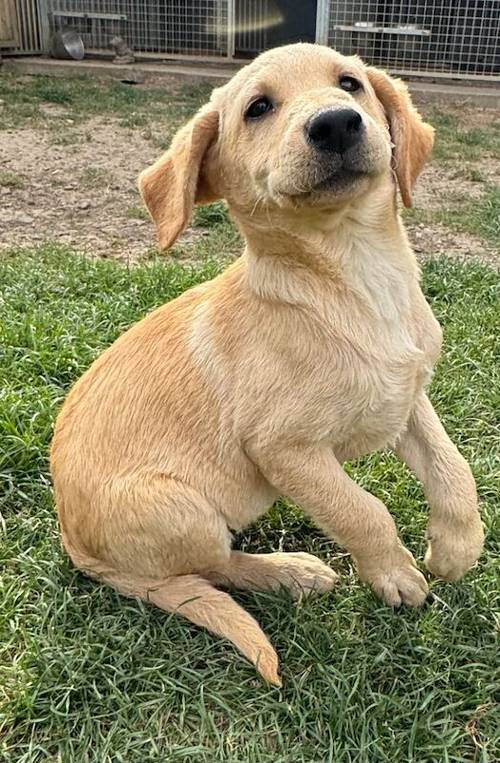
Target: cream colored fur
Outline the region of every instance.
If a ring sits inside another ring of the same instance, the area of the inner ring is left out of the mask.
[[[338,576],[324,563],[306,553],[247,554],[231,551],[231,530],[242,528],[261,516],[281,493],[296,501],[325,533],[352,553],[361,576],[389,605],[421,605],[427,595],[427,582],[398,538],[394,521],[382,502],[355,484],[341,467],[344,461],[386,446],[392,446],[421,480],[431,508],[426,564],[432,573],[457,580],[478,559],[484,538],[470,469],[447,436],[424,391],[441,346],[441,331],[420,290],[419,270],[396,209],[396,178],[405,204],[410,204],[412,186],[432,146],[432,129],[420,120],[403,85],[353,59],[319,46],[295,45],[268,52],[235,75],[176,137],[170,150],[140,176],[140,189],[158,227],[161,245],[169,246],[188,223],[194,203],[224,198],[247,243],[242,257],[215,280],[191,290],[157,310],[126,332],[97,360],[72,389],[58,418],[52,449],[52,472],[64,546],[79,569],[128,595],[140,597],[231,640],[270,682],[279,683],[277,654],[256,622],[219,585],[276,590],[285,585],[295,593],[330,590]],[[367,130],[359,151],[364,172],[345,188],[317,189],[325,169],[304,136],[304,125],[319,110],[347,105],[359,111]],[[247,104],[263,93],[273,99],[275,110],[253,123],[243,118]],[[359,78],[364,89],[352,95],[339,88],[338,79],[343,72]]]

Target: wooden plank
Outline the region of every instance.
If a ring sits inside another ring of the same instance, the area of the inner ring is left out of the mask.
[[[0,47],[19,47],[19,38],[17,22],[17,15],[15,5],[15,0],[1,0],[0,5]]]

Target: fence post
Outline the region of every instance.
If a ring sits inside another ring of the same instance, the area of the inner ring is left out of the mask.
[[[330,19],[330,0],[318,0],[317,4],[316,25],[316,43],[319,44],[328,45],[329,17]]]
[[[235,52],[235,0],[228,0],[227,9],[227,59],[233,59]]]
[[[42,52],[46,54],[50,52],[50,39],[51,33],[49,15],[49,9],[48,0],[38,0],[38,11],[40,34]]]

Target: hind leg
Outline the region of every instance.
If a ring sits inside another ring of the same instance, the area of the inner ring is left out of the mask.
[[[314,556],[306,553],[289,553],[249,554],[236,551],[232,551],[226,564],[214,571],[204,572],[204,577],[210,580],[213,584],[232,586],[243,589],[252,590],[267,590],[276,591],[283,587],[287,588],[295,597],[314,592],[322,593],[331,590],[338,580],[338,576],[330,567]]]
[[[277,654],[255,619],[225,592],[217,590],[204,575],[204,569],[225,568],[230,558],[230,535],[225,520],[200,494],[176,480],[159,475],[142,479],[128,480],[110,486],[92,506],[93,512],[85,525],[72,522],[71,512],[65,512],[65,526],[62,533],[65,546],[76,566],[95,579],[107,583],[126,596],[138,597],[167,611],[178,613],[197,625],[229,640],[251,661],[266,681],[280,686]]]
[[[217,568],[225,565],[230,557],[231,536],[224,518],[202,495],[178,480],[163,474],[147,474],[113,483],[102,491],[98,501],[93,501],[93,518],[86,523],[86,537],[82,538],[84,545],[95,556],[122,570],[149,577],[167,577],[201,572],[208,568]],[[75,535],[69,530],[68,535]]]
[[[113,505],[120,508],[106,515],[113,514],[113,522],[101,523],[101,529],[108,533],[106,561],[111,561],[114,566],[145,576],[166,577],[193,574],[201,575],[215,585],[230,586],[250,590],[278,590],[285,587],[296,597],[313,592],[330,591],[338,580],[337,574],[317,558],[307,553],[287,553],[249,554],[231,550],[231,536],[224,518],[201,494],[175,479],[157,474],[133,482],[121,483],[119,493],[113,495]]]

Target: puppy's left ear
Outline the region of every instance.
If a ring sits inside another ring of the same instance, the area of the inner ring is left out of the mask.
[[[139,177],[139,188],[144,201],[157,228],[160,248],[167,249],[171,246],[189,223],[194,205],[198,203],[209,203],[220,198],[212,188],[205,164],[208,150],[218,137],[219,113],[209,104],[199,111],[188,124],[181,128],[174,138],[170,148],[156,162],[141,173]]]
[[[384,72],[373,67],[367,67],[367,74],[376,96],[382,105],[389,123],[392,141],[394,145],[393,154],[394,168],[403,202],[406,207],[411,207],[412,201],[411,192],[418,176],[431,152],[434,141],[434,127],[422,121],[421,117],[413,105],[406,85],[400,80],[391,78]]]

